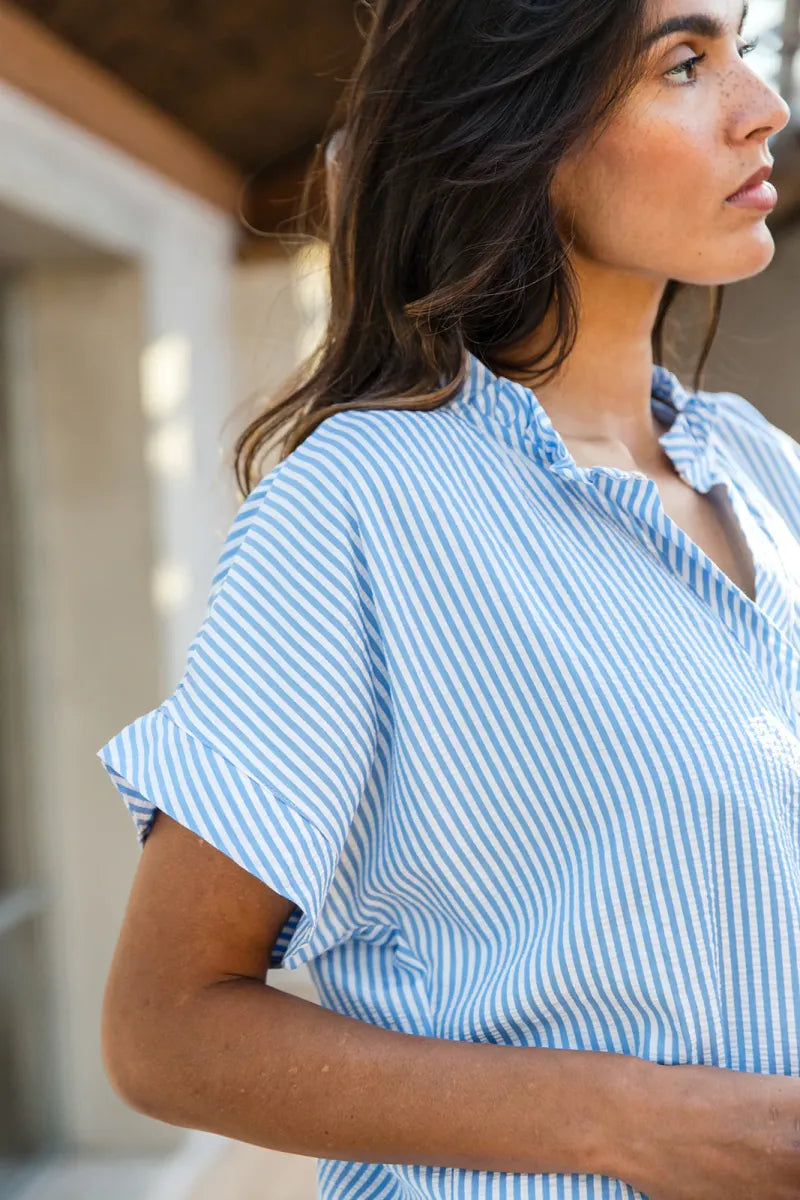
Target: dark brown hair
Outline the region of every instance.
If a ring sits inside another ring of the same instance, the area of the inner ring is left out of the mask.
[[[328,416],[344,408],[432,409],[448,401],[464,382],[465,347],[500,375],[508,366],[501,353],[535,331],[552,306],[555,334],[539,356],[514,366],[535,379],[552,379],[574,345],[577,323],[577,284],[551,203],[550,184],[561,157],[601,129],[639,76],[644,62],[647,0],[378,0],[367,8],[370,20],[361,57],[306,174],[296,227],[299,238],[321,238],[329,247],[330,311],[321,343],[236,440],[234,469],[241,493],[247,495],[263,472],[255,458],[283,429],[282,460]],[[663,322],[682,283],[667,281],[652,333],[654,361],[663,362]],[[693,382],[696,390],[719,323],[723,286],[712,287],[710,324]],[[321,218],[308,203],[322,176],[327,191]]]

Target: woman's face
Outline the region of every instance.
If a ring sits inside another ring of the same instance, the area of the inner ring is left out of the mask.
[[[785,101],[753,71],[742,52],[748,36],[740,31],[742,0],[663,0],[649,9],[648,28],[699,12],[723,25],[723,37],[686,31],[672,32],[651,44],[644,72],[609,124],[590,144],[575,151],[560,163],[553,181],[553,198],[562,230],[577,253],[611,267],[704,286],[732,282],[763,270],[774,255],[774,242],[765,221],[769,213],[725,203],[747,177],[773,160],[766,140],[786,125],[791,113]]]

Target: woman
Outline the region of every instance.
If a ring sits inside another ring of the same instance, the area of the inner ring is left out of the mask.
[[[332,312],[323,348],[236,444],[244,502],[231,527],[183,679],[167,701],[124,728],[98,752],[136,820],[143,851],[106,990],[102,1042],[109,1076],[127,1102],[159,1119],[317,1158],[321,1200],[650,1196],[660,1200],[771,1200],[800,1194],[800,997],[800,447],[739,394],[703,392],[698,379],[720,311],[721,286],[765,269],[775,250],[765,219],[775,189],[740,186],[771,163],[767,142],[788,120],[787,106],[744,62],[741,0],[668,0],[385,0],[378,4],[328,163]],[[691,390],[659,362],[664,315],[684,285],[714,288],[713,319]],[[309,963],[320,1006],[265,985],[268,969]],[[284,425],[283,457],[266,475],[253,468],[256,452]]]

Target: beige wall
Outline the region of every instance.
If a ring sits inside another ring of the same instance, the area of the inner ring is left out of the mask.
[[[126,264],[53,266],[38,264],[20,276],[11,297],[10,316],[20,333],[9,391],[15,446],[17,507],[22,530],[19,584],[24,598],[26,738],[21,749],[29,761],[29,803],[38,854],[38,874],[48,888],[49,991],[57,1052],[49,1082],[57,1089],[61,1140],[86,1150],[133,1143],[175,1145],[175,1132],[149,1124],[124,1106],[109,1086],[98,1054],[101,993],[137,857],[132,822],[98,774],[94,753],[109,723],[123,723],[135,709],[148,707],[159,686],[160,666],[152,650],[159,642],[148,569],[152,543],[150,489],[142,458],[143,419],[138,392],[138,358],[142,339],[140,281],[135,267]]]
[[[47,895],[45,964],[37,998],[54,1035],[46,1070],[31,1083],[53,1114],[50,1146],[75,1156],[164,1152],[185,1145],[188,1133],[137,1114],[116,1096],[104,1072],[99,1044],[102,991],[138,856],[134,824],[94,752],[125,723],[155,705],[179,678],[189,642],[202,615],[220,540],[234,510],[234,490],[220,457],[220,433],[230,405],[230,271],[236,232],[230,219],[4,85],[0,85],[0,130],[5,166],[0,178],[0,265],[9,277],[4,314],[3,400],[10,436],[19,628],[21,686],[0,695],[0,714],[13,710],[19,782],[2,790],[33,829],[32,871]]]

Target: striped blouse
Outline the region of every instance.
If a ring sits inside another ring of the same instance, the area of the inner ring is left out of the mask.
[[[687,390],[667,368],[654,366],[650,405],[666,429],[658,440],[683,480],[700,493],[722,482],[754,561],[756,592],[753,602],[666,513],[655,481],[635,470],[578,466],[531,388],[493,373],[469,354],[467,384],[436,411],[350,411],[333,414],[258,483],[238,510],[221,551],[204,620],[189,648],[184,676],[166,701],[128,724],[97,752],[144,839],[158,807],[295,903],[274,949],[271,968],[308,965],[322,1005],[378,1026],[436,1038],[624,1053],[665,1064],[713,1064],[747,1072],[800,1075],[800,445],[736,393]],[[520,1200],[642,1197],[629,1183],[598,1174],[522,1173],[318,1159],[318,1200]]]

